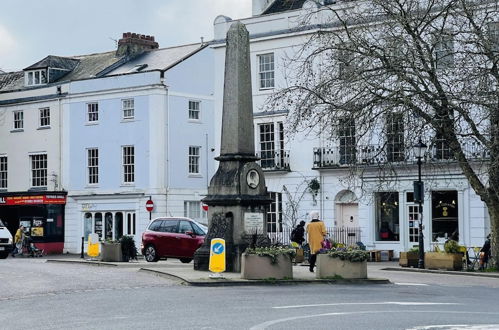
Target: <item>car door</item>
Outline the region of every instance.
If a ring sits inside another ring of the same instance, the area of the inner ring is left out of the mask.
[[[192,258],[194,253],[199,245],[197,236],[192,226],[191,225],[190,221],[184,220],[180,220],[179,227],[178,240],[178,244],[179,256]]]
[[[163,220],[160,230],[161,234],[160,243],[161,246],[160,251],[160,255],[163,257],[173,256],[177,256],[178,251],[177,245],[178,237],[177,239],[178,227],[178,220],[174,219]]]

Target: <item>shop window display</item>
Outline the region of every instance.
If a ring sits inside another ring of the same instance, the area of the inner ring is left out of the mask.
[[[399,233],[399,209],[398,192],[378,192],[376,195],[376,240],[381,241],[399,241],[400,236]]]

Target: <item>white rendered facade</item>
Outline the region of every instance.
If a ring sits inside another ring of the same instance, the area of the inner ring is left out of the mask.
[[[349,175],[348,164],[342,164],[340,159],[327,159],[328,153],[339,149],[341,137],[330,139],[320,134],[305,135],[298,132],[292,139],[288,138],[289,132],[284,132],[284,138],[278,138],[276,126],[282,123],[285,131],[287,109],[275,109],[263,113],[269,95],[285,86],[285,59],[292,57],[313,30],[299,25],[301,15],[305,14],[307,6],[314,6],[313,2],[305,2],[303,9],[260,15],[268,1],[254,1],[253,17],[242,19],[250,34],[250,41],[253,89],[253,99],[256,148],[262,158],[262,149],[269,149],[268,145],[262,141],[261,125],[273,123],[275,134],[273,147],[276,158],[265,171],[268,191],[282,193],[283,225],[289,224],[286,209],[289,205],[289,198],[300,201],[298,220],[308,220],[308,212],[318,209],[327,227],[361,227],[361,241],[370,249],[388,249],[396,252],[406,250],[417,244],[417,224],[416,205],[413,201],[413,181],[417,180],[417,167],[413,161],[395,177],[385,177],[391,188],[376,190],[377,172],[367,173],[364,187],[352,186],[344,179]],[[481,246],[490,229],[487,209],[468,183],[466,179],[454,165],[432,159],[430,164],[423,165],[423,179],[426,183],[423,212],[425,249],[430,249],[440,218],[448,217],[451,212],[459,232],[459,242],[467,246]],[[215,92],[217,117],[221,117],[223,87],[223,72],[225,48],[223,41],[226,31],[232,22],[230,18],[220,16],[214,21],[215,57]],[[390,239],[382,238],[380,232],[381,212],[397,219],[396,228],[392,227],[393,235]],[[261,82],[262,77],[266,78],[267,73],[262,70],[262,56],[268,58],[267,54],[273,54],[274,87],[269,87],[267,82]],[[316,196],[310,192],[306,183],[315,178],[320,182],[320,188]],[[320,22],[322,18],[318,15],[309,24]],[[376,201],[387,198],[388,202],[384,204]],[[316,127],[316,133],[321,132],[322,128]],[[440,172],[433,169],[443,166]],[[341,6],[352,6],[347,3]],[[377,141],[367,141],[371,144]]]
[[[214,162],[211,150],[213,143],[213,102],[211,82],[212,78],[208,63],[212,61],[210,48],[205,48],[169,70],[115,75],[89,80],[72,82],[69,87],[68,110],[65,114],[66,130],[69,142],[64,150],[69,171],[65,172],[68,182],[67,224],[65,250],[72,252],[80,251],[81,238],[96,231],[103,239],[115,239],[122,235],[133,235],[139,247],[142,233],[146,228],[150,219],[161,216],[189,216],[198,221],[206,223],[206,212],[202,210],[200,200],[206,195],[208,178],[213,172]],[[197,106],[197,118],[189,118],[189,108],[194,102]],[[98,120],[89,121],[89,112],[95,112],[94,103],[98,105]],[[150,199],[155,203],[152,213],[146,211],[145,204]],[[98,179],[90,167],[97,162]],[[194,147],[199,152],[190,158],[189,153]],[[189,85],[188,81],[201,81],[204,83]],[[192,166],[192,162],[197,162],[197,166]]]

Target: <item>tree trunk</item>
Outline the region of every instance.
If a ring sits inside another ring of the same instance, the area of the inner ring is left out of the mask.
[[[494,263],[490,265],[499,270],[499,214],[499,207],[496,206],[495,208],[489,207],[489,211],[491,227],[491,254],[493,257]]]

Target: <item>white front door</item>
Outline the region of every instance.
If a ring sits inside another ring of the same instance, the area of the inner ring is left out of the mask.
[[[419,218],[418,205],[407,205],[406,216],[407,221],[408,219],[407,228],[408,228],[407,233],[406,248],[409,249],[418,244],[419,240]]]
[[[340,227],[357,227],[359,226],[358,217],[358,204],[337,204],[338,209],[337,216],[338,214],[338,219],[336,225]]]

